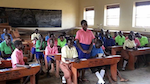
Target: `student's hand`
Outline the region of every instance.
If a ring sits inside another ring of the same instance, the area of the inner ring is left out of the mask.
[[[90,52],[91,54],[91,50],[87,50],[88,55]]]
[[[24,65],[25,68],[29,69],[32,68],[28,65]]]
[[[85,50],[81,51],[84,53],[87,53],[87,51]]]
[[[80,63],[80,59],[79,58],[75,58],[75,62],[74,60],[75,63]]]

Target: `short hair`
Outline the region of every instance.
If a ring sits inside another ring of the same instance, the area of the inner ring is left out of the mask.
[[[35,31],[38,31],[38,29],[35,29]]]
[[[55,34],[51,33],[50,36],[50,37]]]
[[[87,24],[87,21],[86,20],[82,20],[81,23],[81,25],[86,22]]]
[[[22,41],[18,40],[17,39],[14,43],[14,46],[17,47],[22,44]]]
[[[96,43],[99,43],[103,45],[103,41],[99,39],[98,39]]]
[[[72,41],[72,39],[66,39],[68,40],[65,42],[69,43],[67,42]]]
[[[64,35],[60,35],[60,37],[64,37]]]

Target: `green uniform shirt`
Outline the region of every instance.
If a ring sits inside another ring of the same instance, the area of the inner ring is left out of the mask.
[[[39,52],[40,50],[39,48],[41,43],[40,40],[37,40],[36,43],[36,52]],[[42,44],[42,49],[41,50],[45,50],[46,44],[46,42],[44,40]]]
[[[116,36],[115,41],[115,42],[119,44],[118,45],[122,46],[125,41],[125,37],[123,35],[122,38],[120,35]]]
[[[144,45],[148,44],[148,38],[145,36],[140,37],[142,38],[138,38],[140,42],[141,45],[139,46],[146,46]]]
[[[59,37],[57,40],[57,45],[61,47],[61,48],[66,45],[66,40],[65,38],[62,42]]]
[[[3,41],[0,45],[0,49],[2,52],[3,50],[5,54],[12,54],[11,48],[7,46],[5,41]],[[14,45],[13,44],[11,45],[13,49],[15,49]]]

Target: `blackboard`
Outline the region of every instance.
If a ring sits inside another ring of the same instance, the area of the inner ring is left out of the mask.
[[[4,7],[2,8],[1,6],[0,11],[0,17],[4,16],[8,16],[8,21],[10,26],[15,27],[61,27],[62,21],[62,10],[52,10],[36,9],[31,9],[15,8],[4,8]],[[1,18],[0,19],[0,23],[5,23],[3,22],[7,20],[5,20]]]

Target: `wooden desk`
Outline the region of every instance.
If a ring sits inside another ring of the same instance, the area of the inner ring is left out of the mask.
[[[108,48],[110,48],[111,49],[111,53],[112,55],[116,55],[117,50],[118,51],[120,51],[124,48],[121,46],[112,46]]]
[[[57,53],[59,54],[55,55],[56,63],[56,77],[59,78],[59,71],[60,67],[59,66],[61,59],[61,53]]]
[[[11,60],[1,60],[0,68],[5,68],[12,67],[12,65]],[[28,57],[27,59],[27,57],[23,57],[24,62],[27,62]]]
[[[138,48],[138,50],[126,50],[129,56],[127,68],[129,70],[134,70],[135,69],[134,66],[135,60],[135,56],[143,55],[146,54],[150,54],[150,47],[147,47],[143,48]]]
[[[73,80],[74,84],[77,84],[77,69],[79,69],[93,67],[106,65],[110,65],[111,67],[110,66],[112,78],[114,81],[117,81],[117,63],[118,63],[120,59],[120,55],[113,55],[111,56],[106,58],[102,58],[90,59],[84,61],[80,61],[80,63],[73,63],[72,68],[73,76]]]
[[[29,69],[21,67],[23,68],[14,68],[13,70],[13,68],[9,71],[0,72],[0,84],[6,84],[7,79],[8,80],[11,80],[21,78],[25,76],[30,76],[30,84],[35,84],[35,74],[40,70],[40,66],[34,66],[36,67],[32,67]]]

